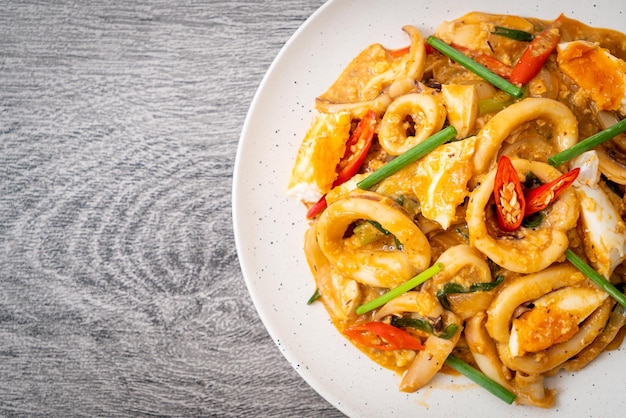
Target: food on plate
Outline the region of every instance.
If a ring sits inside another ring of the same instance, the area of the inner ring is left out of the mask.
[[[355,56],[332,85],[315,100],[315,115],[296,155],[287,194],[305,203],[309,222],[303,247],[315,281],[315,295],[324,305],[336,329],[375,362],[400,374],[399,390],[413,393],[428,384],[437,374],[451,368],[462,372],[507,402],[549,408],[555,405],[556,393],[546,379],[561,371],[578,371],[606,351],[619,347],[626,331],[626,220],[626,35],[613,30],[593,28],[562,15],[553,20],[473,12],[439,25],[434,34],[427,36],[411,25],[403,26],[408,46],[393,49],[374,43]]]

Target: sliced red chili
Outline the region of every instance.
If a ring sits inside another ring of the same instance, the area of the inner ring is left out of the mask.
[[[509,232],[516,230],[520,227],[525,213],[525,200],[518,174],[510,159],[506,155],[502,155],[499,159],[494,182],[494,195],[497,211],[497,218],[498,226],[503,230]]]
[[[527,83],[538,74],[550,55],[555,49],[560,40],[560,33],[559,28],[563,15],[561,15],[547,28],[535,36],[526,48],[517,62],[513,67],[509,80],[514,84],[521,86]]]
[[[344,330],[344,334],[349,338],[359,344],[372,348],[387,351],[402,349],[419,350],[423,350],[424,346],[420,341],[407,332],[401,329],[383,322],[374,321],[353,326]]]
[[[453,47],[461,52],[465,55],[482,65],[494,73],[504,78],[508,79],[511,75],[512,71],[511,67],[492,56],[481,52],[476,51],[466,47],[461,46],[456,44],[452,44]]]
[[[531,215],[544,209],[554,202],[560,193],[572,184],[575,181],[581,169],[577,167],[554,180],[529,190],[525,193],[526,207],[525,212],[525,216]]]
[[[333,183],[333,187],[339,186],[352,178],[358,172],[362,165],[373,142],[373,139],[376,132],[377,124],[377,113],[373,110],[369,110],[359,122],[350,136],[346,144],[346,148],[343,156],[337,166],[337,177]],[[312,218],[325,209],[327,205],[325,195],[315,204],[311,207],[307,213],[307,218]]]
[[[372,144],[377,125],[377,118],[375,110],[369,110],[359,122],[350,137],[346,145],[346,149],[344,155],[340,161],[337,168],[338,175],[333,185],[337,186],[347,181],[357,173],[366,157],[369,150]]]

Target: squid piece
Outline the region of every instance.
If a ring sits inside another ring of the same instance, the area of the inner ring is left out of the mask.
[[[474,248],[466,244],[461,244],[450,248],[443,252],[437,261],[444,265],[444,269],[422,285],[422,291],[427,292],[434,296],[448,283],[452,282],[457,283],[466,288],[470,287],[473,283],[487,283],[492,281],[491,271],[484,255]],[[463,320],[470,318],[487,308],[493,297],[493,292],[478,291],[473,293],[453,294],[448,296],[451,306],[451,310]]]
[[[394,84],[406,85],[406,79],[418,81],[422,79],[424,72],[426,60],[426,49],[421,34],[417,28],[411,25],[407,25],[402,28],[404,32],[408,34],[410,38],[410,46],[408,54],[404,57],[402,61],[381,74],[371,79],[363,88],[363,96],[376,95],[389,86],[390,91],[393,91],[395,95],[401,95],[403,89],[399,86]]]
[[[329,205],[319,218],[316,229],[318,242],[321,250],[332,265],[354,280],[374,287],[389,288],[397,286],[428,267],[431,260],[431,251],[427,238],[400,206],[391,199],[374,192],[354,190],[347,197],[338,199]],[[403,250],[382,248],[374,249],[368,246],[363,248],[350,244],[350,240],[344,237],[346,230],[357,220],[375,220],[386,230],[393,234],[402,245]]]
[[[443,314],[444,310],[435,297],[427,292],[417,291],[409,291],[388,302],[377,311],[374,316],[373,320],[380,320],[390,315],[399,316],[405,313],[414,313],[423,318],[437,318]]]
[[[321,301],[330,313],[332,318],[340,320],[356,319],[355,309],[361,303],[362,297],[360,285],[354,280],[347,278],[332,268],[328,260],[322,252],[317,242],[316,231],[316,227],[310,227],[305,234],[305,252],[309,267],[316,281],[317,287],[321,295]]]
[[[467,344],[479,369],[486,375],[517,395],[516,401],[520,404],[529,405],[545,408],[549,408],[554,405],[555,391],[544,387],[544,377],[540,375],[525,375],[508,369],[500,359],[496,345],[489,335],[485,327],[487,315],[483,312],[474,316],[466,321],[464,333]]]
[[[608,345],[613,342],[618,335],[618,333],[626,324],[626,310],[619,304],[613,311],[608,321],[606,326],[600,335],[591,344],[586,347],[575,357],[562,364],[550,373],[555,373],[562,369],[570,372],[580,370],[606,350]]]
[[[380,117],[393,99],[416,89],[416,84],[423,76],[426,58],[425,46],[419,30],[412,26],[404,26],[403,30],[410,36],[410,44],[408,53],[399,56],[379,44],[373,44],[361,51],[359,55],[354,58],[329,89],[316,98],[316,109],[321,112],[329,113],[342,112],[350,112],[354,118],[360,118],[370,109],[374,109]]]
[[[445,311],[434,296],[426,292],[418,291],[410,291],[387,303],[376,314],[374,319],[379,320],[390,315],[400,316],[406,313],[414,313],[423,318],[442,318],[443,322],[447,326],[454,324],[458,327],[457,332],[449,339],[441,338],[435,335],[429,335],[424,344],[424,350],[418,351],[415,358],[402,377],[399,390],[406,392],[414,392],[427,384],[442,367],[446,359],[458,342],[462,331],[462,322],[460,318],[450,311]]]
[[[487,225],[487,213],[490,209],[489,203],[493,193],[496,170],[494,169],[483,178],[481,183],[471,194],[467,211],[467,220],[470,244],[475,247],[500,266],[514,272],[526,274],[537,272],[562,259],[569,244],[567,232],[576,226],[579,214],[579,203],[575,191],[571,188],[564,190],[558,197],[547,212],[540,225],[533,229],[522,226],[512,235],[492,236]],[[547,164],[518,159],[511,160],[522,182],[525,180],[525,174],[531,172],[544,182],[548,182],[557,178],[562,174],[557,169]]]
[[[565,105],[555,100],[544,98],[528,98],[510,106],[496,114],[477,134],[477,146],[473,161],[475,174],[483,174],[495,166],[497,156],[502,144],[513,131],[525,123],[538,119],[545,120],[551,124],[552,128],[551,140],[553,141],[554,153],[562,151],[578,143],[578,122],[571,110]]]
[[[525,43],[513,40],[505,37],[492,34],[495,26],[500,26],[532,33],[534,28],[532,23],[521,17],[509,15],[498,15],[479,12],[470,12],[450,22],[444,22],[436,29],[435,36],[450,44],[468,49],[474,52],[490,56],[509,66],[513,65],[525,47]]]
[[[425,386],[436,374],[442,367],[447,357],[451,354],[459,339],[462,331],[463,325],[461,320],[453,313],[449,311],[444,311],[443,320],[445,324],[454,324],[458,326],[458,330],[452,338],[448,339],[440,338],[434,335],[429,336],[424,344],[424,349],[418,352],[415,358],[407,370],[402,377],[400,385],[400,390],[404,392],[413,392]]]
[[[424,140],[441,129],[446,119],[446,110],[442,100],[438,93],[423,92],[406,94],[395,99],[388,107],[381,121],[378,136],[380,144],[387,153],[394,156],[400,155]]]
[[[581,351],[600,334],[610,315],[613,302],[608,296],[588,282],[583,274],[569,264],[557,264],[537,273],[518,277],[509,281],[496,297],[487,311],[486,329],[496,343],[500,359],[510,369],[531,375],[544,373],[558,366]],[[538,316],[523,325],[515,324],[517,314],[526,304],[532,304],[528,307],[530,315],[537,308]],[[538,342],[547,342],[546,347],[537,347],[535,351],[524,354],[515,350],[516,346],[523,345],[527,347]],[[524,336],[524,342],[520,341],[521,334],[516,334],[516,326],[524,326],[528,332]],[[595,291],[595,297],[587,298],[579,296]],[[535,301],[539,307],[532,307]],[[542,305],[548,309],[541,309]]]
[[[580,202],[584,246],[587,257],[594,268],[605,278],[609,278],[616,267],[626,260],[626,224],[604,190],[597,184],[600,176],[598,157],[595,151],[588,151],[572,161],[572,168],[577,167],[581,169],[579,177],[573,184]]]

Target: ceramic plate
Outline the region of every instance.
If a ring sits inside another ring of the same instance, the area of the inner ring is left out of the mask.
[[[314,98],[329,86],[353,57],[369,44],[378,42],[388,47],[406,46],[408,40],[401,27],[406,24],[416,25],[426,37],[443,21],[453,19],[473,10],[497,13],[506,13],[552,19],[561,13],[595,26],[608,27],[626,31],[626,2],[577,0],[565,2],[505,0],[491,1],[467,0],[430,1],[420,0],[331,0],[311,16],[284,46],[264,78],[252,103],[243,129],[235,166],[233,189],[234,228],[241,266],[251,297],[268,331],[286,358],[308,384],[342,412],[353,417],[413,416],[422,417],[470,417],[523,416],[604,417],[613,416],[626,409],[626,360],[623,349],[604,354],[589,367],[575,374],[564,373],[549,379],[547,386],[558,389],[557,402],[553,409],[545,410],[524,406],[509,406],[461,376],[438,375],[428,386],[415,393],[409,394],[398,392],[399,377],[391,371],[379,367],[341,337],[331,324],[321,304],[306,305],[315,287],[302,250],[306,224],[304,205],[286,198],[285,192],[296,153],[310,121]]]

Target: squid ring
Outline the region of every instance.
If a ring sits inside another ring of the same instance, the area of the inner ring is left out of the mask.
[[[320,217],[317,224],[317,239],[321,250],[331,263],[356,281],[372,286],[388,288],[396,286],[429,267],[431,259],[431,248],[425,235],[401,207],[389,198],[374,192],[366,191],[353,191],[349,195],[330,204]],[[396,237],[403,247],[403,251],[394,250],[353,248],[344,237],[346,231],[353,222],[364,219],[374,220]]]
[[[422,285],[422,290],[434,295],[449,282],[455,282],[467,287],[474,283],[486,283],[492,281],[491,270],[483,254],[476,249],[466,244],[461,244],[449,248],[440,255],[437,262],[444,264],[444,269]],[[448,297],[452,305],[450,309],[464,320],[487,308],[493,296],[487,292],[480,291],[472,293],[453,294]]]
[[[513,356],[510,351],[509,346],[511,335],[511,325],[515,312],[522,303],[534,300],[557,289],[573,286],[583,282],[587,278],[579,271],[568,263],[549,267],[541,272],[519,277],[507,283],[494,300],[487,311],[487,320],[485,325],[489,335],[496,341],[500,359],[510,369],[533,375],[543,373],[553,369],[579,352],[592,342],[603,329],[611,313],[612,301],[608,298],[601,299],[601,305],[585,320],[575,335],[563,342],[557,343],[537,353],[530,353],[520,356]]]
[[[373,78],[364,86],[362,96],[367,97],[379,94],[385,87],[389,86],[391,91],[395,91],[398,95],[405,88],[398,86],[394,86],[395,83],[405,84],[405,79],[418,80],[422,79],[426,63],[426,49],[420,31],[415,27],[410,25],[406,25],[401,29],[410,36],[410,48],[408,53],[401,63],[392,67],[392,68]]]
[[[502,143],[514,130],[524,123],[539,118],[544,118],[551,122],[553,127],[554,144],[558,152],[564,150],[576,144],[578,140],[578,124],[576,118],[567,106],[555,100],[544,98],[528,98],[510,106],[499,112],[481,129],[477,135],[476,150],[474,156],[473,163],[476,175],[486,172],[495,164],[495,160]]]
[[[425,93],[410,93],[395,99],[388,107],[381,121],[378,135],[381,146],[390,155],[399,155],[413,147],[441,129],[445,121],[446,111],[442,101],[435,94]],[[407,133],[410,129],[415,131],[413,135]]]
[[[570,188],[563,191],[552,205],[551,209],[538,227],[531,229],[522,226],[516,232],[516,236],[493,237],[488,231],[486,215],[493,192],[496,169],[492,169],[482,180],[481,184],[472,192],[467,210],[467,221],[470,240],[470,244],[482,252],[498,265],[515,272],[527,274],[542,270],[563,257],[565,251],[569,244],[566,232],[576,226],[580,210],[578,198],[574,190]],[[535,162],[519,159],[514,159],[513,164],[522,182],[527,172],[533,172],[542,182],[548,182],[562,175],[557,169],[545,163]]]

